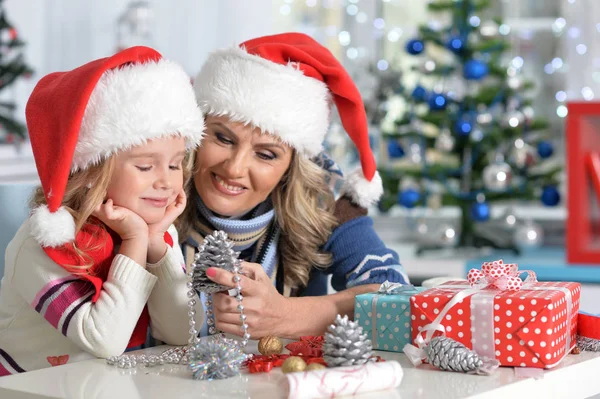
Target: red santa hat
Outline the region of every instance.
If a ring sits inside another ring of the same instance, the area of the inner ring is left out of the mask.
[[[354,202],[365,207],[377,202],[383,192],[382,184],[370,146],[366,113],[359,91],[346,71],[330,51],[308,36],[300,33],[286,33],[249,40],[236,47],[212,53],[196,78],[194,84],[198,103],[206,114],[229,117],[233,121],[243,122],[259,128],[266,133],[278,136],[302,154],[312,157],[319,153],[330,123],[331,99],[337,107],[342,124],[358,150],[361,168],[347,175],[341,193],[349,195]]]
[[[188,150],[198,145],[203,135],[204,127],[203,115],[197,104],[189,77],[179,65],[164,59],[159,53],[149,47],[132,47],[109,57],[96,60],[70,71],[53,73],[42,78],[33,90],[26,107],[26,120],[36,165],[47,203],[33,210],[30,219],[31,233],[43,247],[56,247],[75,240],[75,224],[72,215],[61,205],[70,174],[98,163],[119,151],[126,150],[154,139],[173,135],[186,138]]]

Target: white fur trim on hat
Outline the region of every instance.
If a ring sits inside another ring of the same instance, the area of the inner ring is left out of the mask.
[[[341,195],[348,195],[354,203],[364,208],[367,208],[372,205],[376,204],[384,192],[383,188],[382,179],[377,171],[370,182],[364,176],[362,169],[358,168],[346,176],[341,189]]]
[[[60,207],[56,212],[50,212],[47,205],[42,205],[34,209],[30,217],[30,230],[31,234],[42,247],[57,247],[74,240],[75,236],[75,222],[72,216],[64,207]]]
[[[186,138],[188,149],[194,148],[201,140],[204,130],[203,115],[196,102],[190,78],[180,66],[170,61],[163,59],[157,62],[149,62],[142,64],[131,64],[107,71],[102,76],[93,90],[88,102],[81,125],[78,141],[73,158],[72,171],[84,169],[121,150],[126,150],[154,139],[172,135],[177,135]]]
[[[286,143],[308,156],[314,156],[322,150],[322,144],[329,127],[331,96],[326,84],[318,80],[307,76],[292,64],[282,65],[248,53],[243,49],[237,47],[229,49],[216,51],[211,54],[195,80],[194,87],[198,103],[206,114],[218,116],[227,116],[233,121],[241,122],[260,128],[263,132],[278,136]]]

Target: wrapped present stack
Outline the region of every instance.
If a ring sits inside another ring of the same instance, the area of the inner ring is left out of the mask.
[[[354,318],[369,336],[371,340],[373,349],[386,351],[401,352],[406,344],[411,342],[411,317],[410,300],[411,296],[423,292],[425,288],[386,282],[381,285],[377,292],[357,295],[355,299],[355,313]]]
[[[577,322],[581,289],[579,283],[565,282],[537,282],[535,274],[529,271],[519,271],[516,264],[505,264],[501,261],[483,263],[481,270],[473,269],[469,272],[467,281],[451,281],[411,297],[411,316],[412,338],[417,346],[424,348],[434,337],[444,335],[463,344],[484,358],[495,359],[503,366],[553,368],[576,346]],[[526,272],[528,276],[523,282],[519,276]]]

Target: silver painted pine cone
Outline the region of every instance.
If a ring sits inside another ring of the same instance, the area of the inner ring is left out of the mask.
[[[577,344],[581,351],[587,351],[600,352],[600,340],[585,337],[577,335]]]
[[[425,347],[425,351],[428,362],[439,369],[448,371],[467,372],[477,371],[484,363],[477,354],[461,343],[447,337],[440,336],[432,339],[429,344]]]
[[[349,321],[347,316],[342,317],[338,314],[334,323],[328,327],[328,331],[325,335],[325,341],[323,345],[323,358],[329,367],[360,365],[372,360],[372,345],[366,334],[357,322]]]
[[[211,235],[207,235],[201,245],[198,247],[199,251],[196,255],[191,267],[193,271],[192,280],[193,287],[197,293],[203,292],[208,294],[227,290],[231,288],[215,283],[206,276],[206,270],[210,267],[222,268],[229,271],[233,271],[234,267],[239,267],[239,261],[238,259],[239,253],[233,250],[233,242],[229,241],[226,233],[222,231],[214,231]]]

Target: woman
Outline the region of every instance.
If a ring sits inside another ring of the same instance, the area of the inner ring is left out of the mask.
[[[217,229],[226,231],[244,260],[242,282],[243,304],[250,335],[254,338],[270,335],[291,338],[322,333],[338,314],[353,314],[355,295],[376,290],[382,281],[409,282],[396,253],[385,247],[373,229],[366,208],[378,200],[383,190],[368,141],[367,121],[361,97],[348,74],[328,50],[306,35],[290,33],[249,40],[240,46],[212,53],[194,82],[198,103],[207,115],[207,136],[196,154],[194,182],[189,188],[188,207],[180,219],[179,227],[188,266],[192,261],[196,248],[205,235]],[[340,177],[334,163],[321,154],[323,140],[328,128],[332,102],[336,104],[343,125],[358,149],[362,168],[345,178],[338,201],[327,183],[334,183]],[[214,295],[212,304],[217,328],[223,332],[241,335],[239,311],[235,299],[224,293]],[[214,281],[232,287],[232,274],[224,270],[210,268],[206,274]],[[327,296],[327,274],[332,274],[332,285],[339,293]],[[210,330],[204,325],[203,334]]]

